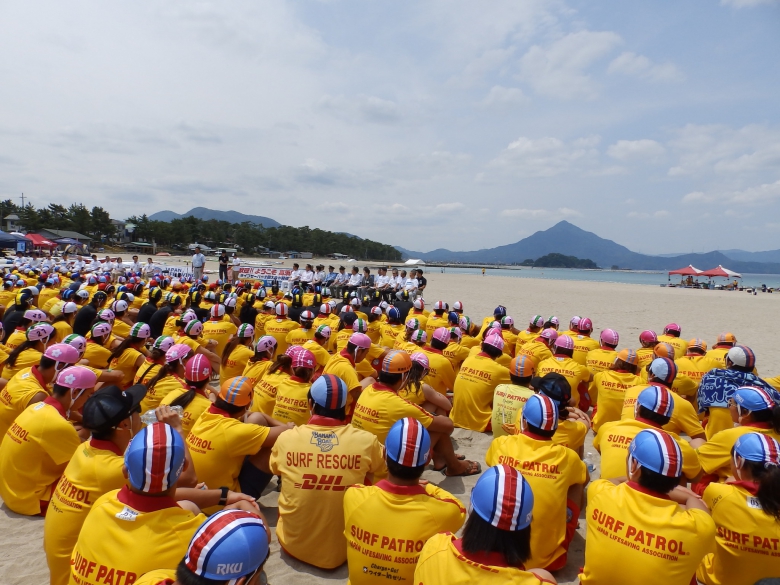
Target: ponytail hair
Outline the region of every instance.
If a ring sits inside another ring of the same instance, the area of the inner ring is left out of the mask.
[[[254,351],[256,352],[249,358],[248,362],[251,363],[256,363],[256,362],[269,360],[268,350],[261,352]]]
[[[406,388],[414,391],[409,393],[419,393],[421,389],[423,376],[426,372],[424,367],[419,363],[413,360],[411,368],[408,375]]]
[[[108,360],[109,362],[120,357],[123,354],[125,350],[134,345],[140,341],[145,341],[145,338],[135,337],[129,336],[122,341],[112,352]]]
[[[286,354],[282,354],[277,356],[275,361],[270,367],[268,373],[274,373],[281,369],[283,371],[289,374],[291,373],[292,358]]]
[[[758,490],[756,496],[762,509],[767,515],[772,516],[775,520],[780,521],[780,467],[775,465],[766,465],[761,462],[746,461],[743,463],[749,470],[758,486]]]
[[[183,394],[172,401],[170,406],[180,406],[184,409],[194,400],[197,390],[200,390],[208,384],[209,380],[208,379],[197,382],[186,380],[189,389]]]
[[[33,341],[25,340],[15,348],[11,352],[6,360],[6,364],[13,368],[15,367],[18,356],[24,351],[28,349],[32,349],[39,341]]]
[[[147,389],[149,390],[153,389],[157,382],[158,382],[163,378],[170,375],[174,374],[177,366],[177,362],[170,362],[172,363],[163,364],[156,374],[152,377],[147,385]],[[141,379],[144,377],[142,375]]]
[[[751,413],[751,418],[756,422],[767,423],[771,424],[775,432],[776,433],[780,434],[780,405],[776,405],[771,409],[756,411]]]
[[[226,365],[229,358],[234,349],[239,345],[240,338],[234,335],[227,343],[223,351],[221,358],[221,365],[224,366]]]
[[[314,373],[314,369],[310,368],[302,367],[297,367],[292,369],[293,375],[297,377],[306,382],[310,382],[312,377]]]

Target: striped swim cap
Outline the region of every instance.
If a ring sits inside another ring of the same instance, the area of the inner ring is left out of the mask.
[[[431,443],[429,433],[419,420],[407,417],[399,420],[391,427],[385,442],[386,454],[388,458],[405,467],[419,467],[428,463],[431,450]]]
[[[501,530],[512,531],[522,530],[530,526],[533,516],[534,497],[530,486],[519,471],[506,465],[499,465],[490,468],[480,477],[472,491],[471,498],[471,507],[474,513],[491,525]]]
[[[629,448],[630,454],[641,466],[667,477],[680,477],[682,473],[682,455],[680,447],[671,435],[663,430],[651,429],[645,429],[636,435]]]
[[[143,428],[131,441],[125,453],[124,461],[128,472],[128,478],[132,487],[147,493],[160,493],[166,491],[175,484],[182,470],[185,457],[185,448],[184,441],[180,435],[166,423],[158,422]]]

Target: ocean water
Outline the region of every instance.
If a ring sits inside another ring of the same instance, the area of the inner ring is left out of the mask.
[[[549,268],[522,268],[521,270],[488,268],[485,274],[493,276],[502,276],[518,278],[526,278],[579,281],[611,282],[644,285],[660,286],[669,282],[669,278],[667,272],[641,271],[583,270],[577,269]],[[765,285],[771,288],[780,288],[780,275],[744,274],[741,280],[742,285],[751,287]],[[451,274],[481,274],[481,268],[464,268],[446,267],[443,272]],[[439,267],[427,266],[425,272],[431,276],[442,271]],[[712,282],[716,285],[728,284],[729,280],[722,278],[713,278]],[[672,275],[671,283],[680,283],[680,277]],[[699,282],[708,282],[707,277],[698,277]]]

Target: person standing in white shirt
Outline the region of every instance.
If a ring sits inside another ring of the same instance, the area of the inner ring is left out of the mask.
[[[233,282],[238,281],[239,277],[241,262],[236,253],[234,253],[231,262],[231,275],[230,280]]]
[[[193,254],[192,259],[193,278],[196,282],[202,279],[206,260],[204,255],[201,252],[201,248],[197,245],[195,249],[195,254]]]
[[[148,258],[147,262],[140,271],[144,279],[147,280],[151,279],[153,277],[155,270],[155,266],[153,262],[152,258]]]

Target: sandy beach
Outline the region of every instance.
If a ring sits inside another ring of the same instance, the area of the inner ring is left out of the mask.
[[[462,301],[467,315],[478,321],[491,313],[497,304],[505,305],[519,327],[523,328],[533,314],[557,315],[563,326],[572,315],[588,316],[594,321],[596,338],[601,329],[609,327],[618,331],[621,337],[620,348],[638,346],[638,334],[646,328],[661,332],[665,324],[673,321],[681,324],[684,338],[702,337],[711,345],[720,332],[731,331],[741,344],[749,345],[757,354],[757,367],[761,375],[768,377],[780,374],[780,355],[771,348],[774,337],[774,322],[780,295],[761,294],[754,296],[745,293],[703,290],[672,289],[652,286],[572,281],[555,281],[472,275],[456,275],[428,271],[428,288],[424,297],[431,305],[435,300]],[[48,572],[42,548],[43,519],[20,517],[3,506],[0,510],[0,546],[5,552],[0,559],[0,583],[10,585],[48,582]],[[346,565],[334,571],[320,571],[303,565],[280,553],[278,542],[274,539],[266,570],[270,584],[288,585],[345,582],[347,574]],[[460,452],[483,463],[492,436],[458,429],[453,436]],[[570,549],[568,567],[555,575],[560,583],[575,583],[578,571],[584,562],[584,520],[581,520],[579,533]],[[451,492],[465,503],[477,478],[445,478],[439,473],[427,471],[423,477]],[[270,490],[260,500],[271,526],[276,525],[278,493]],[[593,458],[597,468],[591,477],[598,478],[598,460]],[[590,451],[590,440],[586,446],[586,454]],[[208,268],[216,267],[211,261]]]

